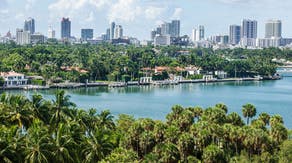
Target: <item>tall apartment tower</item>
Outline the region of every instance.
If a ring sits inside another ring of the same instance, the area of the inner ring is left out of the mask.
[[[199,40],[204,40],[205,36],[205,30],[204,26],[200,25],[198,30],[199,32]]]
[[[110,33],[111,35],[110,28],[107,28],[106,31],[106,40],[110,40],[111,36]]]
[[[255,20],[249,20],[245,19],[242,21],[241,34],[241,46],[247,47],[246,46],[254,47],[256,46],[257,32],[257,21]]]
[[[116,28],[115,22],[112,22],[110,28],[110,38],[111,40],[114,39],[115,33],[115,26]]]
[[[250,20],[244,19],[242,22],[242,27],[241,27],[242,29],[241,34],[242,38],[255,39],[257,38],[257,21],[255,20]]]
[[[27,18],[29,19],[25,20],[24,25],[24,31],[27,31],[31,33],[29,34],[34,34],[35,32],[35,20],[32,18]]]
[[[270,20],[266,22],[265,27],[265,38],[281,38],[282,36],[282,22],[279,20]]]
[[[31,36],[30,32],[22,29],[17,29],[16,32],[16,43],[19,45],[23,45],[30,44],[31,42]]]
[[[54,29],[50,26],[48,30],[48,38],[55,38],[55,30],[52,30]]]
[[[171,24],[170,33],[171,37],[179,37],[180,35],[180,20],[172,20]]]
[[[115,32],[114,39],[118,39],[123,37],[123,29],[121,25],[116,25],[115,28]]]
[[[69,18],[63,18],[61,22],[61,37],[62,39],[66,39],[67,37],[67,39],[71,37],[71,20],[70,22]]]
[[[238,25],[230,25],[229,30],[229,42],[230,44],[235,45],[239,44],[239,43],[241,39],[241,27]]]

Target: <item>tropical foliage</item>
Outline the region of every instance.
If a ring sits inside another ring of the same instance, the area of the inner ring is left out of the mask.
[[[220,70],[226,71],[230,77],[251,77],[255,75],[269,76],[274,75],[277,64],[271,62],[272,58],[280,58],[291,59],[292,55],[292,50],[282,50],[273,48],[260,50],[236,49],[232,50],[228,49],[224,50],[200,49],[195,49],[191,48],[187,49],[172,46],[166,47],[155,47],[149,46],[145,47],[123,46],[117,46],[109,44],[93,45],[86,44],[84,45],[73,45],[53,44],[29,46],[20,46],[13,44],[0,44],[0,71],[9,71],[13,70],[19,72],[24,73],[29,76],[35,75],[39,75],[44,77],[46,81],[53,82],[60,82],[67,80],[74,82],[79,82],[103,80],[120,81],[138,80],[141,77],[147,74],[142,68],[153,68],[156,66],[165,66],[170,67],[169,73],[176,73],[187,77],[186,72],[182,72],[172,71],[177,67],[183,67],[191,65],[203,68],[203,72],[210,73]],[[152,74],[154,78],[161,79],[169,78],[167,73],[165,74]],[[190,76],[189,78],[193,79],[202,78],[201,76]],[[182,51],[188,51],[188,53],[182,53]]]
[[[284,126],[282,117],[278,115],[269,115],[263,112],[256,118],[256,108],[251,104],[243,105],[243,115],[252,122],[245,124],[238,113],[228,113],[228,106],[221,104],[205,109],[198,107],[190,107],[184,108],[178,105],[173,106],[165,121],[154,120],[147,118],[137,119],[128,115],[121,115],[115,120],[108,110],[98,113],[96,109],[84,110],[76,108],[64,91],[58,91],[53,101],[44,100],[40,94],[29,98],[18,95],[2,95],[0,101],[0,162],[65,162],[83,162],[87,163],[98,162],[164,162],[168,163],[179,162],[205,162],[209,163],[224,162],[292,162],[292,149],[291,134]]]

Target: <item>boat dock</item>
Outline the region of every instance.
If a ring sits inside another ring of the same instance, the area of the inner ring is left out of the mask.
[[[261,78],[229,78],[225,79],[215,79],[207,80],[203,79],[191,80],[184,80],[176,81],[170,80],[156,81],[152,81],[149,83],[141,83],[138,81],[120,82],[105,82],[85,83],[61,83],[55,84],[48,86],[43,86],[29,85],[13,87],[3,87],[2,89],[8,90],[17,89],[31,90],[33,89],[38,90],[45,89],[49,89],[53,88],[58,89],[72,89],[84,87],[98,87],[102,86],[107,87],[119,87],[136,86],[153,85],[157,86],[168,85],[174,85],[192,83],[208,83],[223,82],[227,82],[248,81],[257,81],[264,80]]]

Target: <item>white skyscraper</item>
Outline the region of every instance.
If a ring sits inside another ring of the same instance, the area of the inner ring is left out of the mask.
[[[32,43],[31,42],[31,36],[29,31],[25,31],[22,29],[17,29],[16,32],[16,41],[18,45],[23,45]]]
[[[200,41],[204,40],[205,35],[205,31],[204,26],[201,25],[197,28],[199,29],[193,29],[192,32],[192,40],[193,42]]]
[[[266,22],[265,27],[265,38],[281,38],[282,36],[282,22],[279,20],[270,20]]]
[[[51,26],[50,26],[48,30],[48,38],[55,38],[55,30],[53,30]]]
[[[124,37],[123,36],[123,29],[121,25],[116,25],[115,28],[114,38],[117,39]]]
[[[191,39],[194,43],[196,40],[196,31],[198,31],[194,28],[193,30],[192,28],[192,35]]]

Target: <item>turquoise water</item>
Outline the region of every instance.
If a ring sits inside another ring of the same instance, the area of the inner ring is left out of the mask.
[[[136,117],[149,117],[155,119],[164,119],[167,113],[169,113],[173,105],[178,104],[185,106],[196,106],[209,107],[221,102],[225,103],[229,109],[229,113],[236,112],[241,113],[242,104],[251,103],[256,106],[258,113],[262,112],[266,112],[270,114],[279,114],[284,118],[285,124],[288,128],[292,129],[292,77],[285,77],[281,80],[273,81],[232,82],[218,83],[184,84],[172,86],[136,86],[124,88],[109,88],[105,87],[89,88],[83,88],[70,90],[66,90],[66,93],[70,95],[73,102],[77,104],[78,107],[86,109],[93,108],[100,110],[108,109],[115,115],[122,114],[120,113],[133,115]],[[28,96],[38,92],[48,99],[54,98],[54,92],[57,90],[44,90],[40,91],[9,91],[9,93],[21,93]]]

